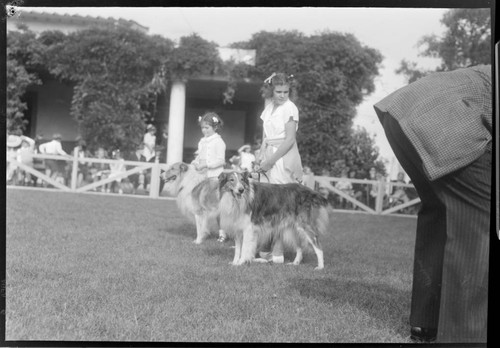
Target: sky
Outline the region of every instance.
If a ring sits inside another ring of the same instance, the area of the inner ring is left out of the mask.
[[[223,47],[235,42],[249,40],[253,34],[262,31],[296,30],[306,35],[310,35],[328,31],[353,34],[361,44],[378,50],[384,57],[379,76],[375,79],[376,89],[358,108],[354,123],[367,129],[374,138],[382,159],[389,163],[394,156],[379,122],[373,109],[373,105],[390,93],[406,84],[405,78],[394,73],[403,59],[417,62],[420,67],[431,69],[438,65],[439,61],[435,59],[420,57],[417,43],[425,35],[442,35],[446,29],[440,22],[444,13],[450,9],[436,8],[380,8],[360,7],[354,8],[324,7],[165,7],[31,7],[24,9],[55,13],[120,18],[131,20],[149,28],[148,33],[161,35],[177,41],[180,37],[196,33],[206,40],[212,41]]]

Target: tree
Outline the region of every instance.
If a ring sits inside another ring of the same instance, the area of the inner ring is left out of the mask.
[[[435,71],[449,71],[464,67],[491,63],[491,16],[490,9],[452,9],[444,14],[441,22],[447,29],[442,37],[438,37],[435,35],[429,35],[425,36],[419,41],[418,46],[424,48],[420,55],[426,57],[441,58],[441,64]],[[403,60],[400,67],[396,73],[405,75],[410,83],[430,72],[418,68],[416,63]]]
[[[42,48],[38,42],[33,32],[27,30],[26,26],[21,26],[19,31],[14,32],[9,37],[7,52],[6,70],[7,76],[7,89],[6,128],[9,133],[17,133],[21,132],[25,129],[26,123],[24,119],[24,112],[27,108],[26,104],[22,99],[26,91],[29,86],[42,83],[39,77],[33,70],[40,66]]]
[[[178,79],[187,79],[194,76],[211,75],[221,69],[222,62],[218,54],[217,45],[207,41],[196,35],[181,38],[178,48],[173,42],[158,35],[148,35],[126,27],[118,26],[106,28],[92,28],[67,34],[57,31],[46,31],[37,36],[25,28],[23,35],[10,31],[8,44],[12,61],[9,67],[9,86],[13,93],[9,97],[9,102],[14,102],[17,96],[23,95],[28,85],[36,82],[37,73],[49,78],[55,78],[74,86],[71,114],[78,124],[79,131],[90,147],[104,146],[109,149],[114,148],[129,150],[142,140],[142,136],[146,121],[152,121],[158,94],[166,91],[169,82]],[[22,120],[23,105],[18,102],[16,117],[12,111],[9,120]],[[24,67],[27,73],[23,75]]]
[[[339,175],[341,170],[340,160],[355,168],[365,168],[373,165],[379,151],[373,147],[373,142],[367,142],[368,146],[359,147],[353,146],[357,135],[353,127],[353,119],[356,114],[356,106],[360,104],[365,96],[374,90],[374,79],[378,72],[378,65],[383,59],[378,51],[362,45],[353,35],[330,32],[309,36],[304,35],[296,31],[279,31],[273,33],[263,32],[255,33],[249,41],[236,43],[232,47],[257,50],[256,68],[248,71],[248,77],[256,78],[262,81],[274,71],[279,71],[294,75],[299,84],[298,88],[299,92],[296,102],[301,112],[301,121],[297,138],[303,162],[315,172],[327,169],[334,175]],[[361,163],[369,158],[370,163]],[[355,149],[363,153],[361,156]],[[364,135],[369,138],[365,131]]]
[[[46,65],[51,74],[62,81],[69,81],[75,85],[71,110],[71,114],[78,123],[79,131],[90,147],[103,146],[108,149],[117,148],[129,150],[142,141],[142,136],[150,105],[156,101],[155,93],[166,86],[153,83],[154,78],[173,51],[174,43],[159,36],[150,36],[135,30],[119,26],[112,28],[94,28],[78,31],[57,37],[52,36],[50,41],[47,34],[40,37],[48,44],[46,52]]]
[[[172,55],[168,60],[167,63],[168,70],[170,71],[171,79],[187,79],[191,77],[206,75],[213,75],[223,64],[218,52],[217,44],[205,40],[196,34],[192,34],[191,36],[183,37],[180,40],[179,46],[173,50]]]

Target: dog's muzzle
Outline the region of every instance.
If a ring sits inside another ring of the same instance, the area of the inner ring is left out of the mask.
[[[165,177],[167,176],[165,175],[162,177],[164,182],[167,183],[176,179],[177,177],[177,175],[173,175],[169,177]]]
[[[232,190],[233,194],[238,198],[242,198],[241,197],[245,190],[244,187],[239,187]]]

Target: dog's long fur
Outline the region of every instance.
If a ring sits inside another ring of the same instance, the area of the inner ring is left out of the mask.
[[[163,175],[163,178],[166,184],[165,186],[173,195],[177,196],[176,202],[179,209],[187,218],[194,219],[196,226],[196,230],[197,236],[193,243],[201,244],[207,237],[210,233],[210,226],[218,225],[219,209],[219,192],[218,188],[219,184],[217,178],[206,178],[195,169],[194,166],[181,162],[173,164]]]
[[[297,265],[302,261],[303,249],[309,244],[313,247],[319,264],[315,269],[324,269],[323,251],[318,238],[327,232],[329,220],[328,207],[328,201],[318,193],[301,184],[289,184],[281,185],[262,183],[250,181],[248,173],[231,172],[233,173],[222,173],[219,177],[220,203],[220,227],[235,239],[235,253],[232,265],[239,265],[250,262],[254,259],[259,246],[277,239],[281,238],[285,245],[296,247],[296,256],[292,264]]]

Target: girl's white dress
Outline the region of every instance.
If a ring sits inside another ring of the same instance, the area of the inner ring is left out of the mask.
[[[207,177],[209,178],[218,177],[221,172],[223,171],[225,162],[225,155],[226,145],[219,134],[216,133],[208,137],[204,137],[199,141],[198,148],[198,154],[196,158],[193,162],[199,164],[204,163],[210,168],[207,171]]]
[[[298,129],[299,113],[295,104],[288,99],[284,104],[280,105],[273,111],[274,102],[269,102],[260,116],[263,121],[264,137],[264,152],[270,154],[274,153],[285,138],[285,125],[289,120],[291,116],[296,123],[296,130]],[[301,182],[303,174],[301,161],[296,141],[291,149],[283,157],[276,161],[275,165],[266,173],[271,183],[281,184]]]

